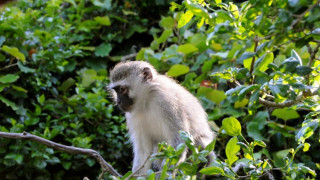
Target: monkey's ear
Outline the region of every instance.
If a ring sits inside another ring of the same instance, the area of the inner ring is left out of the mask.
[[[153,76],[150,68],[148,67],[146,67],[142,70],[143,78],[145,81],[150,80],[154,79],[153,78]]]

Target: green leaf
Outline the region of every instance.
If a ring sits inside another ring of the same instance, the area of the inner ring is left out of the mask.
[[[68,79],[64,81],[60,87],[59,86],[58,90],[65,91],[69,89],[69,88],[75,84],[75,80],[72,78],[68,78]]]
[[[305,66],[299,66],[297,67],[295,72],[299,75],[302,76],[309,75],[312,71],[313,69],[309,67]]]
[[[184,65],[178,64],[174,65],[169,69],[169,71],[167,73],[168,76],[175,77],[185,74],[189,72],[189,67]]]
[[[257,146],[257,145],[262,147],[266,147],[266,145],[263,141],[259,140],[254,140],[253,146]]]
[[[320,35],[320,28],[316,28],[318,29],[314,29],[311,33],[316,35]],[[1,42],[0,44],[1,46]]]
[[[308,151],[311,145],[308,143],[304,143],[303,151],[306,152]]]
[[[110,26],[111,25],[110,18],[108,16],[100,17],[102,16],[98,16],[93,19],[98,22],[100,24],[106,26]]]
[[[104,57],[108,56],[110,52],[112,49],[112,47],[110,43],[103,43],[101,44],[97,47],[96,48],[94,52],[95,55],[99,57]]]
[[[192,1],[188,0],[186,0],[185,3],[186,6],[194,15],[206,18],[210,18],[211,17],[205,8],[204,8],[198,4],[194,4]]]
[[[82,83],[84,87],[88,87],[96,80],[93,78],[97,76],[97,72],[96,71],[92,69],[88,69],[88,70],[83,71],[82,76]]]
[[[275,109],[272,113],[272,115],[277,117],[286,121],[290,119],[295,119],[300,117],[300,116],[297,112],[297,111],[292,109],[286,108],[282,108],[284,109]]]
[[[12,88],[18,91],[26,93],[29,92],[27,90],[19,86],[12,85]]]
[[[171,29],[168,29],[164,30],[160,37],[156,39],[158,44],[162,43],[166,41],[167,41],[167,40],[170,36],[171,34],[172,36],[173,30]]]
[[[241,125],[237,119],[233,117],[231,117],[223,119],[222,124],[222,129],[224,129],[228,135],[232,136],[236,136],[241,134]]]
[[[240,146],[238,144],[237,146],[238,140],[236,136],[232,138],[231,138],[227,144],[225,152],[227,157],[227,164],[230,166],[236,161],[239,159],[236,155],[240,150]]]
[[[266,53],[257,60],[254,65],[255,69],[255,71],[258,70],[262,72],[264,72],[268,69],[268,65],[273,62],[274,56],[272,52],[270,53]]]
[[[284,72],[294,72],[296,69],[297,65],[301,64],[300,63],[298,60],[292,57],[289,58],[285,60],[281,63],[280,68],[284,70]]]
[[[18,48],[14,47],[9,47],[5,45],[2,47],[2,50],[8,53],[18,59],[22,61],[23,62],[27,61],[26,60],[24,54],[19,51]]]
[[[5,105],[6,103],[6,106],[10,107],[15,111],[17,111],[19,108],[15,103],[11,101],[0,95],[0,101],[2,101]]]
[[[302,66],[302,61],[298,53],[293,49],[292,48],[291,55],[291,56],[295,58],[295,59],[299,61],[300,66]]]
[[[44,169],[47,165],[46,161],[45,161],[41,159],[35,159],[33,162],[33,163],[35,166],[36,167],[39,169]]]
[[[190,21],[194,15],[190,10],[188,10],[183,14],[182,14],[178,22],[177,28],[181,28],[187,24],[189,21],[190,23]]]
[[[172,29],[175,25],[174,19],[173,18],[169,16],[170,17],[162,17],[160,23],[161,26],[165,29]]]
[[[1,47],[4,41],[5,43],[6,37],[5,36],[0,36],[0,45]]]
[[[4,76],[0,76],[0,82],[3,83],[12,83],[18,80],[16,79],[19,79],[19,76],[15,74],[8,74]]]
[[[207,98],[213,102],[216,102],[214,103],[218,104],[227,98],[227,96],[226,96],[224,91],[216,90],[212,90],[206,93],[206,98]]]
[[[223,169],[219,167],[206,167],[202,169],[201,168],[200,173],[208,175],[215,175],[220,174],[224,175],[225,173]]]
[[[246,106],[248,104],[249,100],[247,99],[242,99],[242,101],[236,101],[234,105],[235,108],[242,108]]]
[[[111,10],[112,6],[111,4],[112,0],[93,0],[93,4],[96,6],[107,9],[107,10]]]
[[[36,71],[36,70],[23,65],[20,61],[17,63],[20,70],[25,73],[32,73]]]
[[[45,100],[45,95],[43,94],[37,98],[38,101],[42,106]]]
[[[177,51],[185,54],[186,55],[190,53],[192,53],[198,51],[198,48],[192,44],[188,43],[189,44],[180,45],[177,50]]]

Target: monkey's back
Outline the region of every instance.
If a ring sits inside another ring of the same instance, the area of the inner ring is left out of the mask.
[[[182,130],[192,135],[197,145],[205,146],[211,142],[214,138],[214,134],[211,130],[208,123],[207,119],[207,115],[198,99],[182,86],[174,81],[174,80],[164,75],[159,75],[154,81],[156,82],[153,89],[156,89],[151,93],[154,93],[154,97],[160,96],[163,98],[153,98],[159,102],[155,102],[159,108],[167,117],[163,117],[171,123],[173,127],[178,127],[182,129],[172,129],[173,131],[177,131]],[[174,111],[167,110],[170,106]],[[175,118],[179,120],[178,122],[174,122]],[[181,123],[175,126],[174,123]]]

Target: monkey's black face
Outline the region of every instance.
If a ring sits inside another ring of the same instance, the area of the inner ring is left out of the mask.
[[[129,97],[129,88],[126,86],[117,86],[113,88],[117,94],[116,102],[120,109],[125,112],[129,112],[132,108],[133,104],[134,103],[132,98]]]

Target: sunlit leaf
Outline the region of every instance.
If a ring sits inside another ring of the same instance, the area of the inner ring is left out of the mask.
[[[6,74],[8,75],[0,76],[0,82],[3,83],[12,83],[18,80],[19,79],[19,75],[15,74]]]
[[[241,125],[237,119],[233,117],[231,117],[223,119],[222,124],[222,129],[224,129],[228,135],[232,136],[236,136],[241,134]]]
[[[6,52],[15,57],[23,62],[27,61],[26,60],[24,54],[19,51],[18,48],[14,47],[9,47],[5,45],[2,47],[2,50]]]
[[[174,65],[169,69],[169,71],[167,73],[168,76],[175,77],[185,74],[189,72],[189,67],[184,65],[178,64]]]
[[[225,152],[228,160],[227,162],[230,166],[236,161],[240,158],[235,155],[240,151],[240,147],[238,144],[237,146],[238,140],[236,136],[232,138],[228,141]]]
[[[102,16],[98,16],[93,19],[98,22],[100,24],[106,26],[110,26],[111,24],[110,20],[108,16],[100,17]]]

